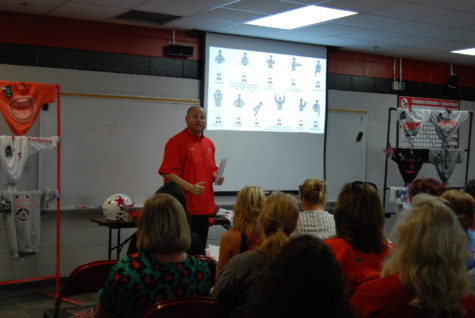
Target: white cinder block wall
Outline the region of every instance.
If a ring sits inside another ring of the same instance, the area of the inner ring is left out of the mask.
[[[363,110],[368,112],[367,149],[366,181],[374,182],[383,194],[385,154],[382,150],[386,147],[386,138],[388,107],[397,107],[397,96],[388,94],[374,94],[331,90],[328,94],[328,107],[335,109]],[[108,230],[90,221],[91,218],[101,216],[100,212],[80,211],[63,211],[61,218],[61,276],[67,276],[74,267],[83,263],[106,258],[107,254]],[[0,281],[5,281],[55,275],[55,233],[56,219],[55,212],[46,211],[42,213],[40,253],[27,259],[21,260],[14,260],[9,255],[6,240],[5,227],[0,217]],[[75,86],[76,81],[80,85],[86,85],[77,79],[77,75],[85,71],[79,71],[57,70],[44,68],[35,68],[7,65],[0,65],[0,70],[4,79],[26,81],[46,82],[53,83],[58,73],[63,80],[62,87],[70,91],[94,92],[89,88]],[[21,190],[32,190],[37,188],[38,180],[38,156],[32,156],[28,161],[24,172],[24,176],[17,186]],[[389,162],[388,186],[395,186],[404,184],[395,163]],[[219,239],[224,229],[219,226],[212,226],[209,243],[219,246]],[[450,181],[454,185],[463,183],[465,164],[457,166],[456,171]],[[434,168],[427,165],[420,172],[419,177],[426,176],[436,176]],[[467,141],[468,124],[461,127],[461,145],[465,145]],[[385,233],[390,233],[398,216],[387,219]],[[475,103],[462,101],[462,109],[475,111]],[[124,240],[135,231],[134,229],[122,229],[121,236]],[[473,177],[475,155],[471,155],[469,179]],[[10,134],[4,123],[0,122],[0,134]],[[34,127],[31,131],[31,135],[38,135],[38,127]],[[395,134],[393,129],[391,142],[395,145]],[[0,182],[5,179],[2,171],[0,171]],[[97,92],[108,92],[98,87]],[[196,96],[187,96],[194,99],[200,93],[196,92]],[[329,122],[328,125],[338,125],[338,123]],[[55,202],[49,208],[55,210]],[[115,243],[115,230],[112,237]],[[112,75],[120,77],[120,73]],[[108,83],[112,88],[114,83]],[[472,139],[472,149],[475,144]]]

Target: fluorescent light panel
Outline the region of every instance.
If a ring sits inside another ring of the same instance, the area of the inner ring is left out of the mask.
[[[469,55],[474,55],[475,57],[475,48],[467,48],[469,49],[464,49],[460,50],[450,51],[453,53]]]
[[[293,29],[315,24],[356,14],[357,12],[335,9],[311,5],[304,7],[280,13],[262,18],[257,19],[246,22],[246,24],[282,29]]]

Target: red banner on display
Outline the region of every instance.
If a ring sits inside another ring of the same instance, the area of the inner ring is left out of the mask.
[[[399,96],[399,108],[413,109],[444,110],[450,111],[451,110],[460,110],[460,100],[454,100],[436,99],[415,97]]]

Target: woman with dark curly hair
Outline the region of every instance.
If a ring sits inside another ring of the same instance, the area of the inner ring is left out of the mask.
[[[408,185],[409,200],[411,201],[413,197],[420,193],[424,193],[429,194],[435,196],[441,196],[447,189],[445,185],[441,182],[435,179],[431,178],[420,178],[415,180]]]
[[[353,317],[352,311],[349,304],[349,296],[346,286],[346,282],[340,267],[331,250],[322,240],[310,235],[302,235],[293,238],[285,245],[275,259],[267,266],[263,270],[255,282],[250,293],[249,302],[244,311],[244,317],[252,318],[256,317],[271,317],[275,318],[284,317],[317,317],[338,318]]]
[[[384,259],[388,254],[390,245],[384,235],[383,231],[385,214],[383,206],[378,193],[374,186],[364,182],[357,181],[345,185],[341,191],[338,197],[334,213],[337,237],[326,240],[325,243],[331,247],[335,255],[337,260],[340,264],[350,287],[350,291],[354,291],[358,285],[367,280],[378,278],[381,270]]]

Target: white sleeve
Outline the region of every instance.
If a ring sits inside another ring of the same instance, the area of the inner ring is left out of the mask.
[[[56,147],[59,142],[59,137],[57,136],[53,136],[55,137],[28,137],[28,144],[30,149],[30,154],[32,154],[39,151],[46,150],[50,150]]]

